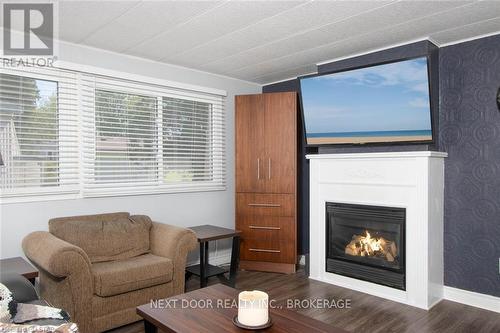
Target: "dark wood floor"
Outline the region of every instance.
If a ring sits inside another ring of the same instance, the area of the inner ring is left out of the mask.
[[[351,332],[369,332],[373,333],[382,332],[403,332],[470,333],[500,333],[500,314],[472,307],[449,301],[443,301],[428,311],[423,310],[351,290],[308,279],[302,271],[290,275],[244,271],[239,273],[236,288],[242,290],[260,289],[269,293],[271,299],[284,302],[288,299],[312,299],[317,298],[336,299],[351,299],[351,309],[297,309],[298,312],[324,322],[344,329]],[[142,323],[136,323],[108,332],[111,333],[144,333]],[[197,278],[191,278],[187,285],[188,291],[198,288],[198,282]],[[217,278],[212,278],[209,284],[218,283]]]

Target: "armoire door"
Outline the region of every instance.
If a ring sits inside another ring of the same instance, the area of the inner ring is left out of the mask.
[[[296,172],[297,118],[296,93],[291,92],[289,93],[275,93],[263,94],[265,114],[264,118],[265,126],[265,155],[263,159],[264,175],[266,179],[264,192],[269,193],[295,193],[296,189]]]
[[[262,94],[256,95],[246,95],[236,96],[235,102],[236,104],[235,124],[236,142],[236,192],[258,192],[262,190],[266,174],[265,173],[263,156],[264,126],[264,108]]]

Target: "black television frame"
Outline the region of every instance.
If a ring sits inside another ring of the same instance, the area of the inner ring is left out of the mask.
[[[436,111],[433,102],[434,95],[433,91],[434,85],[439,83],[433,83],[431,54],[422,55],[392,59],[387,61],[372,63],[351,67],[344,69],[306,75],[298,77],[298,90],[301,120],[304,134],[303,139],[305,148],[331,147],[368,147],[393,146],[416,145],[432,145],[436,144],[436,127],[435,121]],[[307,78],[323,76],[366,68],[417,59],[420,59],[425,57],[427,64],[428,87],[429,91],[429,101],[431,124],[432,140],[406,141],[378,142],[354,143],[336,143],[314,144],[309,144],[307,141],[307,135],[302,96],[301,80]]]

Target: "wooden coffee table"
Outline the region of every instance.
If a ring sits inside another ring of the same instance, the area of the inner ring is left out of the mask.
[[[232,322],[233,317],[237,314],[237,308],[230,304],[237,304],[238,290],[221,284],[211,286],[169,298],[159,302],[160,307],[153,307],[151,303],[139,306],[136,311],[144,320],[146,333],[155,333],[159,330],[166,332],[214,332],[218,333],[229,332],[249,332],[235,326]],[[263,331],[268,332],[295,332],[299,333],[306,332],[316,332],[347,333],[343,329],[337,328],[287,309],[270,309],[270,315],[273,321],[273,326]],[[212,306],[201,306],[205,304],[197,300],[202,300],[207,304],[212,301]],[[200,305],[193,307],[185,306],[189,303]],[[217,306],[225,302],[226,306]]]

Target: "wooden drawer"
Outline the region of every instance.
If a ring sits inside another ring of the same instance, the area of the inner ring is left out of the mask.
[[[287,216],[291,217],[295,216],[295,202],[293,194],[272,194],[250,193],[237,193],[236,198],[236,216]]]
[[[275,241],[265,240],[247,239],[243,238],[241,243],[240,256],[240,260],[267,261],[271,262],[288,263],[295,264],[296,260],[296,254],[295,243],[288,241]]]
[[[245,216],[240,216],[237,218],[236,225],[238,230],[242,231],[242,238],[251,239],[275,241],[279,241],[281,240],[295,242],[296,228],[295,217],[289,217],[267,216],[260,217]]]

